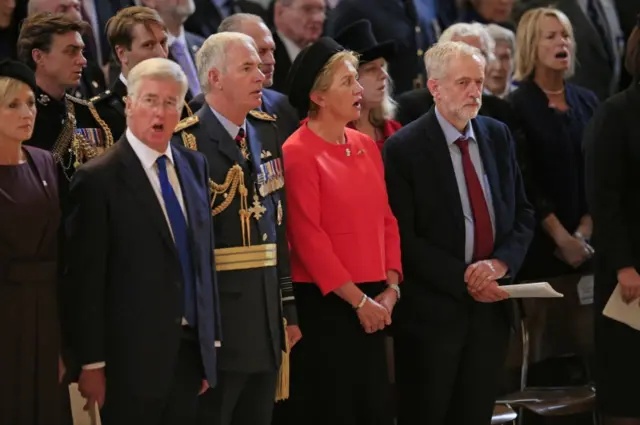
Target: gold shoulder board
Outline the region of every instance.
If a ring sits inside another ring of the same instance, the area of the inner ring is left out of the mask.
[[[193,115],[188,117],[187,117],[180,121],[176,126],[173,133],[177,133],[198,123],[199,122],[199,118],[197,116]]]
[[[258,110],[250,110],[249,115],[257,119],[259,119],[265,121],[269,121],[273,122],[277,120],[276,119],[275,117],[265,112]]]
[[[89,99],[90,104],[91,103],[95,103],[104,99],[108,98],[111,93],[110,90],[106,90],[106,91],[99,94]]]

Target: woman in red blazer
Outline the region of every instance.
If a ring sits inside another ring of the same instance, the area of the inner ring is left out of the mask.
[[[300,326],[304,337],[292,353],[291,392],[290,406],[294,424],[316,425],[391,425],[389,386],[383,329],[391,324],[391,314],[400,294],[401,266],[399,234],[397,224],[388,204],[380,152],[371,138],[346,126],[359,118],[362,89],[357,80],[357,57],[329,38],[322,38],[298,54],[289,76],[289,98],[292,105],[308,118],[283,146],[288,212],[287,227],[291,250],[291,265]]]
[[[387,71],[387,61],[394,57],[396,52],[395,41],[391,40],[378,43],[374,35],[369,21],[362,19],[344,28],[342,32],[335,37],[336,41],[347,49],[354,51],[359,55],[358,80],[363,89],[361,108],[361,113],[358,119],[351,122],[348,126],[366,134],[373,139],[381,150],[386,139],[392,135],[401,128],[401,124],[391,118],[395,115],[396,104],[391,95],[391,81]]]

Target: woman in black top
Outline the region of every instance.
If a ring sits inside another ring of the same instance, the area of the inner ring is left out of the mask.
[[[596,96],[586,89],[567,83],[565,79],[573,72],[575,45],[571,25],[567,17],[560,11],[550,8],[541,8],[528,11],[521,20],[517,30],[517,42],[516,79],[521,81],[521,86],[508,97],[524,133],[526,145],[520,146],[523,172],[528,177],[527,192],[536,209],[539,226],[520,274],[520,279],[544,279],[585,270],[593,251],[589,243],[592,225],[587,209],[584,188],[584,171],[581,147],[584,128],[593,114],[598,102]]]

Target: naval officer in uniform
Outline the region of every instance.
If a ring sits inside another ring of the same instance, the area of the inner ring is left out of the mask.
[[[291,283],[288,248],[285,232],[285,207],[283,170],[275,118],[259,110],[264,76],[259,68],[260,60],[253,39],[245,34],[226,32],[209,37],[198,52],[197,65],[206,103],[193,117],[183,120],[176,130],[174,141],[204,153],[208,159],[212,192],[212,210],[216,240],[216,267],[219,283],[223,340],[219,355],[218,386],[201,396],[199,403],[199,425],[270,425],[274,399],[286,397],[286,353],[300,338]],[[283,327],[283,316],[288,326]]]
[[[78,86],[86,61],[83,55],[84,44],[82,34],[86,28],[86,23],[59,14],[41,13],[30,16],[25,20],[22,26],[18,42],[18,52],[20,60],[34,70],[37,84],[36,101],[38,112],[32,137],[27,144],[51,151],[59,166],[59,187],[63,208],[69,182],[75,170],[82,163],[99,155],[107,148],[113,144],[113,137],[109,128],[90,103],[70,95],[66,92]]]

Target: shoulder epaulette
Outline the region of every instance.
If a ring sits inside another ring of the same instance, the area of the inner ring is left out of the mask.
[[[67,94],[66,93],[66,98],[71,101],[77,104],[79,104],[85,106],[89,106],[90,104],[89,102],[83,99],[78,98],[74,96]]]
[[[199,118],[197,116],[193,115],[188,117],[187,117],[180,121],[176,126],[173,133],[177,133],[181,131],[198,123],[199,122]]]
[[[89,102],[94,103],[98,102],[107,98],[110,97],[111,93],[110,89],[105,91],[93,97],[89,100]]]
[[[258,110],[250,110],[249,115],[255,118],[260,120],[273,122],[277,120],[276,119],[275,117],[265,112]]]

